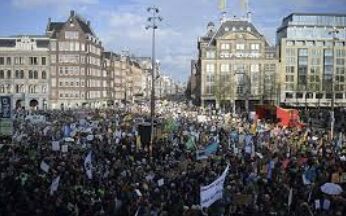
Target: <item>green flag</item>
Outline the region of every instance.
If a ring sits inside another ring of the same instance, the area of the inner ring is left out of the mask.
[[[191,135],[190,135],[187,142],[186,143],[186,148],[189,150],[194,150],[192,149],[196,148],[195,142],[195,138]]]

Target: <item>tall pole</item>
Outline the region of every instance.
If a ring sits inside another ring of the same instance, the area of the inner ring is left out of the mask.
[[[155,49],[156,29],[158,29],[157,22],[158,21],[162,21],[162,19],[159,15],[158,17],[159,11],[158,7],[152,6],[154,7],[150,7],[146,10],[152,15],[148,18],[148,22],[150,22],[150,25],[146,26],[146,29],[152,29],[152,67],[152,71],[151,78],[152,76],[151,97],[151,110],[150,114],[151,118],[151,130],[150,143],[149,150],[151,156],[152,154],[152,148],[154,137],[154,128],[155,108],[155,90],[156,70],[156,64]]]
[[[333,56],[333,70],[331,84],[331,91],[332,95],[331,102],[331,132],[330,130],[331,136],[331,140],[333,140],[334,136],[334,130],[335,118],[334,114],[335,98],[335,91],[334,93],[335,87],[335,83],[334,81],[336,68],[335,70],[335,43],[337,39],[336,35],[339,33],[339,32],[336,27],[333,27],[332,31],[331,31],[328,33],[333,35],[333,43],[332,47],[333,51],[332,50]]]

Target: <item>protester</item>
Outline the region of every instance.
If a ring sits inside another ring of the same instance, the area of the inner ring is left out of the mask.
[[[308,127],[302,128],[286,128],[274,122],[239,117],[168,102],[158,105],[157,133],[151,145],[140,141],[149,134],[141,134],[137,126],[147,119],[150,111],[147,106],[133,106],[125,110],[86,110],[52,111],[30,113],[22,112],[15,115],[13,142],[3,141],[0,150],[0,215],[157,215],[346,215],[346,196],[345,192],[346,174],[346,155],[345,134],[336,131],[333,141],[329,138],[327,130],[323,131]],[[216,181],[221,179],[221,199],[206,197],[216,200],[209,206],[204,206],[201,188],[211,188]]]

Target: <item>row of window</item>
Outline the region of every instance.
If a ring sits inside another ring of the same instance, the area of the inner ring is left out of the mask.
[[[14,78],[12,75],[12,71],[11,70],[3,71],[5,70],[0,70],[0,79],[9,79],[13,78],[18,79],[26,79],[24,78],[33,79],[39,79],[39,72],[36,70],[28,70],[28,72],[26,76],[24,70],[16,70],[14,76],[15,74]],[[43,79],[47,79],[47,72],[45,71],[41,71],[41,75],[40,78]]]
[[[28,93],[32,94],[41,93],[47,93],[47,86],[45,85],[41,86],[37,85],[31,85],[27,86],[24,84],[19,84],[13,85],[7,84],[5,85],[0,85],[0,93],[9,93],[7,94],[16,93]]]
[[[285,98],[288,99],[332,99],[332,93],[317,93],[315,94],[311,92],[304,93],[300,92],[293,93],[289,92],[286,92],[285,94]],[[344,98],[344,94],[342,93],[335,93],[335,99],[342,99]]]
[[[310,75],[309,78],[310,79],[309,82],[312,83],[317,82],[318,84],[321,80],[319,75]],[[345,76],[337,75],[335,77],[335,81],[338,83],[344,83],[345,81]],[[285,80],[285,82],[294,82],[294,75],[286,75]]]
[[[0,65],[23,65],[27,63],[27,64],[32,65],[47,65],[47,57],[0,57]]]
[[[296,41],[292,40],[288,40],[287,42],[286,40],[286,45],[289,46],[305,46],[328,47],[333,47],[331,46],[335,45],[335,47],[343,47],[345,46],[345,42],[337,42],[333,43],[333,41],[310,41],[298,40]],[[328,37],[331,37],[329,34]],[[325,33],[328,34],[328,32]],[[306,37],[306,35],[303,36]],[[299,31],[301,31],[300,29]]]
[[[97,55],[101,55],[101,49],[93,45],[94,44],[89,44],[81,43],[77,41],[62,41],[58,43],[59,51],[67,51],[78,52],[80,51],[84,52],[88,52],[93,53]],[[57,49],[57,43],[55,42],[51,42],[51,49],[52,51],[56,51]]]
[[[248,44],[241,43],[237,43],[236,45],[235,43],[235,50],[246,50],[244,49],[253,50],[259,50],[260,48],[260,44],[256,43]],[[230,50],[232,46],[232,44],[230,43],[221,43],[220,45],[220,49],[223,50]]]
[[[287,91],[305,90],[314,91],[322,91],[320,90],[327,91],[331,91],[331,87],[330,83],[332,82],[322,82],[322,86],[321,83],[309,83],[305,85],[298,86],[296,87],[295,83],[285,83],[284,88]],[[334,90],[337,91],[345,91],[345,85],[341,83],[335,83],[334,86]]]
[[[220,71],[223,72],[229,72],[231,70],[232,66],[232,64],[221,64],[220,67]],[[250,65],[249,66],[250,72],[256,72],[260,71],[260,65],[258,64],[252,64]],[[215,64],[206,64],[206,72],[209,73],[214,73],[215,71]],[[247,66],[240,64],[242,65],[238,64],[233,66],[236,71],[245,71],[245,67]],[[271,65],[271,67],[275,67],[275,65]]]

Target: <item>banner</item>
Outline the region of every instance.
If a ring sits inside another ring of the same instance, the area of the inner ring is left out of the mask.
[[[1,114],[2,112],[1,118],[11,118],[11,97],[9,96],[1,96]]]
[[[201,150],[197,150],[196,153],[196,159],[199,160],[206,159],[211,155],[217,152],[217,151],[219,144],[218,142],[214,142],[214,143],[208,145],[205,149]]]
[[[207,207],[207,208],[211,205],[216,201],[223,198],[223,187],[226,175],[229,169],[229,165],[228,165],[220,177],[210,184],[206,186],[202,186],[200,189],[200,203],[201,207]]]

